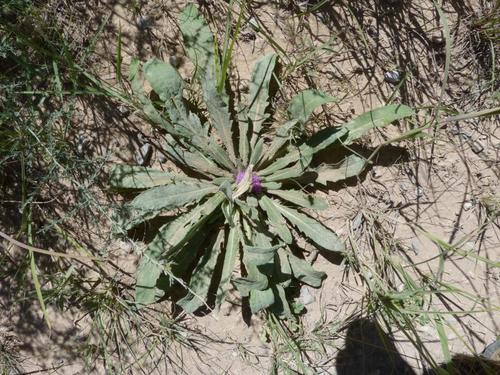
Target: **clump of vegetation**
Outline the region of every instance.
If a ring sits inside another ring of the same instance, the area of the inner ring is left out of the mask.
[[[302,210],[321,210],[328,207],[326,200],[292,187],[292,182],[304,178],[323,184],[357,175],[365,168],[365,159],[351,154],[338,166],[312,166],[313,154],[330,147],[342,147],[348,145],[371,129],[385,125],[413,114],[411,109],[402,105],[391,105],[368,112],[341,126],[322,130],[305,139],[304,126],[315,108],[334,99],[316,90],[303,91],[293,98],[288,108],[289,121],[277,127],[275,134],[266,137],[275,127],[270,124],[269,105],[269,90],[277,60],[276,54],[266,55],[257,62],[252,73],[247,103],[233,109],[225,86],[226,59],[219,59],[217,44],[207,24],[195,6],[189,4],[182,13],[179,22],[187,54],[196,67],[194,77],[201,85],[209,120],[205,122],[191,109],[183,95],[185,82],[174,67],[157,59],[150,60],[142,66],[143,75],[161,101],[160,107],[154,104],[144,90],[140,75],[141,65],[137,60],[132,63],[130,75],[131,84],[148,117],[165,130],[165,151],[186,174],[170,173],[136,166],[116,165],[111,175],[111,184],[117,188],[145,190],[127,204],[122,215],[125,230],[173,209],[182,209],[173,220],[162,226],[143,254],[137,273],[136,302],[140,305],[152,304],[164,295],[165,289],[177,280],[186,286],[189,293],[177,302],[186,312],[193,312],[207,303],[218,306],[224,299],[232,283],[243,297],[248,297],[252,313],[268,308],[282,315],[292,315],[286,289],[295,280],[318,288],[326,274],[317,271],[296,252],[296,239],[293,234],[294,229],[322,251],[344,253],[344,244],[334,232]],[[191,271],[188,283],[184,284],[181,278]],[[238,268],[238,257],[242,264],[239,276],[235,275]]]

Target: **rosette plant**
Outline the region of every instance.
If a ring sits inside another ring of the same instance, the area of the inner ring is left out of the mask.
[[[140,307],[164,298],[166,290],[175,285],[185,287],[185,295],[176,302],[187,312],[193,312],[203,306],[219,306],[233,285],[242,297],[247,297],[252,313],[268,308],[282,315],[292,314],[288,289],[290,285],[307,284],[318,288],[326,275],[315,270],[304,258],[296,244],[300,236],[323,252],[344,253],[344,244],[334,232],[311,216],[312,211],[326,209],[328,205],[326,201],[303,190],[297,182],[306,175],[309,180],[323,185],[359,174],[365,166],[365,159],[352,154],[335,166],[312,164],[314,154],[331,147],[345,147],[370,130],[412,115],[413,111],[404,105],[389,105],[366,113],[343,125],[322,130],[307,138],[303,128],[315,108],[334,99],[316,90],[303,91],[293,98],[288,108],[289,120],[281,124],[271,124],[269,111],[269,90],[277,61],[275,53],[263,56],[254,67],[245,104],[234,105],[227,92],[224,65],[221,61],[217,44],[205,20],[194,5],[188,5],[180,15],[179,24],[187,56],[195,66],[193,81],[200,84],[204,106],[195,111],[183,95],[186,83],[174,67],[157,59],[151,59],[143,65],[135,59],[131,64],[130,79],[132,88],[147,117],[164,131],[164,152],[184,173],[174,173],[136,166],[116,165],[111,174],[111,185],[117,188],[138,190],[139,194],[122,208],[121,217],[126,230],[166,212],[170,220],[160,228],[144,252],[137,270],[136,302]],[[159,99],[160,104],[153,102],[144,90],[144,77]]]

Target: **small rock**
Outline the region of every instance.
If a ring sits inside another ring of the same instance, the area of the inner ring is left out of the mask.
[[[371,25],[369,25],[366,30],[368,35],[374,39],[378,39],[379,38],[379,34],[376,28]]]
[[[297,2],[297,4],[296,4],[301,11],[306,11],[307,9],[311,4],[310,5],[310,0],[304,0]]]
[[[461,132],[460,127],[457,122],[453,127],[450,128],[450,134],[456,136],[458,136]]]
[[[433,47],[436,48],[440,48],[444,46],[446,42],[442,34],[437,34],[439,35],[433,35],[430,40]]]
[[[146,143],[138,150],[137,150],[134,156],[134,159],[138,165],[144,166],[148,164],[150,160],[151,156],[153,150],[151,144],[147,143]]]
[[[300,301],[304,306],[312,303],[315,302],[315,298],[311,293],[308,287],[303,285],[300,291]]]
[[[159,163],[165,163],[167,161],[167,157],[162,153],[160,153],[158,157],[158,159],[157,157]]]
[[[418,198],[423,196],[425,192],[423,188],[421,186],[417,186],[416,189],[416,197]]]
[[[378,179],[382,176],[381,169],[378,167],[374,167],[371,172],[371,175],[373,179]]]
[[[471,135],[469,133],[465,132],[460,132],[459,135],[463,140],[467,141],[471,139]]]
[[[169,61],[170,65],[171,65],[175,68],[179,68],[182,62],[182,58],[178,56],[173,55],[169,57]]]
[[[384,73],[384,80],[389,83],[394,85],[398,84],[401,80],[402,78],[402,74],[399,72],[395,70],[391,70]]]
[[[250,27],[245,27],[240,33],[240,37],[242,41],[246,42],[255,41],[257,37],[255,31]]]
[[[477,140],[473,141],[472,141],[470,146],[471,146],[472,151],[476,154],[477,154],[481,153],[484,149],[484,147],[482,144],[482,143]]]
[[[90,143],[91,143],[89,139],[86,136],[82,134],[81,133],[78,137],[77,142],[77,147],[76,152],[78,156],[83,156],[86,152]]]
[[[139,30],[143,31],[152,27],[153,25],[154,27],[154,21],[151,17],[147,16],[143,16],[139,15],[140,16],[137,16],[135,21],[136,25],[139,29]]]
[[[359,228],[363,223],[364,219],[363,213],[361,212],[359,212],[352,221],[352,229],[355,230]]]
[[[469,209],[473,208],[474,204],[472,202],[468,201],[469,202],[465,202],[463,205],[463,209],[466,211],[471,210]]]
[[[117,108],[118,112],[122,115],[124,116],[128,116],[130,114],[130,110],[127,106],[123,105],[119,105]]]
[[[412,241],[411,244],[411,248],[414,252],[417,256],[419,252],[419,247],[417,241]]]

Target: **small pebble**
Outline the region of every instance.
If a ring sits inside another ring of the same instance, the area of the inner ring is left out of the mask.
[[[481,153],[484,150],[484,146],[477,140],[471,142],[471,148],[474,153],[477,154]]]
[[[170,65],[171,65],[175,68],[179,68],[182,62],[182,58],[181,58],[177,56],[173,55],[169,57],[169,61]]]
[[[419,247],[417,241],[412,241],[411,245],[411,249],[413,250],[416,255],[418,255],[419,251]]]
[[[150,160],[151,156],[153,150],[151,144],[147,143],[145,143],[141,148],[137,150],[134,156],[134,159],[138,165],[144,166],[148,164]]]
[[[302,287],[300,291],[300,302],[304,305],[308,305],[314,302],[315,302],[315,298],[311,293],[308,286],[302,286]]]
[[[466,211],[471,210],[469,209],[473,208],[474,204],[472,202],[468,201],[469,202],[465,202],[463,205],[463,209]]]
[[[152,18],[147,16],[143,16],[139,15],[138,17],[137,15],[135,22],[136,22],[136,26],[142,31],[143,31],[150,28],[154,25],[154,22]]]
[[[118,111],[121,115],[126,116],[130,114],[130,110],[127,106],[123,105],[119,105],[117,108]]]
[[[352,221],[352,229],[355,230],[359,228],[363,223],[364,219],[363,213],[361,212],[360,211]]]
[[[400,82],[402,77],[401,73],[395,70],[391,70],[393,71],[388,71],[384,73],[384,80],[389,83],[394,85],[399,83]]]
[[[77,155],[82,156],[85,154],[88,148],[89,143],[90,145],[90,140],[84,135],[80,135],[78,136],[77,145],[77,149],[76,151]]]
[[[257,37],[255,32],[252,27],[247,27],[240,32],[240,37],[242,41],[246,42],[255,41]]]
[[[443,36],[441,35],[435,35],[431,37],[431,42],[434,47],[437,48],[443,47],[445,44],[445,40]]]
[[[162,153],[160,153],[158,157],[158,162],[161,163],[165,163],[167,161],[167,157]]]
[[[378,179],[382,176],[381,169],[377,167],[374,167],[371,172],[371,175],[373,179]]]
[[[417,198],[422,197],[424,194],[424,189],[422,187],[418,186],[417,186],[416,190],[416,194]]]

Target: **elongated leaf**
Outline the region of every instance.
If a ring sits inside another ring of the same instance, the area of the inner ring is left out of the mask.
[[[203,153],[195,149],[188,151],[185,149],[187,146],[175,140],[171,136],[167,135],[165,138],[167,142],[164,146],[166,151],[169,155],[171,157],[186,167],[192,170],[205,175],[222,176],[228,176],[229,172],[222,169]],[[206,151],[209,151],[208,146],[207,147]]]
[[[175,134],[181,134],[190,138],[194,135],[202,134],[203,130],[200,120],[194,113],[189,112],[183,98],[184,81],[176,69],[169,64],[155,58],[153,58],[144,65],[144,74],[146,79],[150,84],[153,89],[164,103],[171,122],[176,125]],[[148,109],[152,112],[152,107]]]
[[[133,58],[130,64],[129,70],[129,74],[128,78],[131,83],[131,87],[133,92],[139,99],[143,104],[150,102],[145,93],[143,83],[140,78],[140,74],[141,62],[137,58]]]
[[[366,165],[366,160],[363,158],[356,155],[349,155],[341,162],[335,165],[323,165],[319,166],[316,170],[317,174],[316,182],[326,186],[328,182],[335,182],[339,181],[355,176],[359,175],[364,169]]]
[[[386,106],[367,112],[359,116],[345,125],[344,128],[348,130],[347,138],[343,140],[344,144],[349,144],[363,135],[369,130],[385,126],[397,120],[405,118],[414,115],[414,110],[408,106],[396,104],[391,104]]]
[[[152,303],[155,302],[156,288],[157,281],[163,271],[163,265],[159,257],[160,250],[155,247],[148,247],[141,260],[137,270],[135,297],[136,304],[139,308]]]
[[[196,229],[202,226],[206,221],[225,199],[224,193],[219,192],[209,198],[203,203],[197,206],[190,211],[180,216],[171,223],[163,230],[160,228],[161,239],[165,249],[164,255],[169,256],[176,253],[176,250],[179,245],[190,239]]]
[[[242,277],[232,280],[233,284],[238,291],[242,297],[248,297],[251,291],[256,290],[265,290],[268,286],[268,279],[263,275],[255,279],[248,277]]]
[[[282,214],[305,235],[318,245],[325,249],[337,252],[344,252],[345,248],[344,245],[337,235],[332,231],[324,226],[320,223],[312,218],[291,208],[281,205],[276,202],[276,205]]]
[[[144,222],[152,219],[158,216],[161,212],[161,210],[147,210],[135,209],[129,205],[125,205],[115,213],[114,220],[118,227],[113,230],[120,232],[129,230]]]
[[[267,182],[263,181],[261,184],[262,188],[265,189],[275,189],[273,190],[280,189],[282,186],[282,184],[277,182]]]
[[[297,125],[298,121],[296,118],[287,122],[280,127],[276,132],[274,136],[271,144],[265,153],[263,159],[262,157],[262,162],[264,162],[272,160],[278,152],[287,142],[291,141],[291,132],[293,128]]]
[[[169,64],[155,58],[153,58],[144,65],[144,74],[146,79],[154,90],[165,104],[170,117],[173,122],[177,122],[180,116],[181,116],[180,111],[186,112],[182,96],[184,85],[184,81],[175,68]]]
[[[248,164],[250,149],[249,144],[249,130],[247,114],[246,110],[240,109],[238,112],[238,117],[239,135],[238,139],[239,151],[239,156],[244,166]]]
[[[221,203],[224,199],[224,195],[220,192],[211,197],[204,203],[196,207],[190,211],[180,216],[172,222],[165,224],[160,228],[158,233],[148,246],[142,258],[137,272],[136,295],[136,303],[140,306],[153,303],[155,299],[155,288],[156,282],[163,270],[163,261],[160,259],[167,259],[182,244],[187,242],[205,222],[208,218]]]
[[[379,127],[385,126],[396,120],[411,116],[414,113],[412,109],[403,105],[389,105],[365,113],[339,128],[329,128],[322,130],[315,134],[307,141],[299,146],[290,147],[287,154],[259,172],[263,176],[268,175],[289,165],[290,164],[299,160],[303,160],[303,164],[308,164],[307,162],[311,160],[313,154],[322,150],[330,146],[335,143],[342,143],[348,145],[371,129]]]
[[[288,252],[284,248],[280,248],[277,252],[278,257],[275,260],[275,267],[273,281],[278,284],[284,287],[288,287],[290,285],[291,281],[293,275],[288,256]]]
[[[167,184],[172,182],[176,176],[170,173],[150,168],[140,166],[120,165],[114,165],[109,176],[110,185],[114,188],[125,189],[143,189]]]
[[[187,295],[176,303],[188,313],[192,313],[194,312],[205,303],[209,290],[213,275],[224,237],[224,231],[220,230],[213,244],[206,251],[194,271],[189,283],[189,291]]]
[[[150,99],[146,94],[144,88],[144,83],[139,74],[141,64],[139,60],[134,58],[130,64],[129,78],[134,96],[137,97],[143,106],[143,112],[148,120],[160,126],[168,132],[168,133],[176,135],[186,135],[181,130],[177,130],[165,119],[162,116],[156,109]]]
[[[321,287],[322,281],[327,275],[323,272],[316,271],[306,260],[301,259],[290,253],[288,253],[288,257],[290,264],[294,277],[303,282],[313,287]]]
[[[274,162],[265,168],[257,172],[261,176],[267,176],[272,174],[278,171],[283,169],[294,162],[298,168],[305,170],[312,160],[312,157],[314,153],[314,150],[306,144],[299,145],[301,146],[291,145],[288,147],[286,155],[278,159]]]
[[[216,86],[217,81],[213,69],[208,69],[206,73],[206,77],[202,85],[204,98],[209,112],[212,124],[216,130],[227,150],[229,157],[232,163],[231,167],[235,167],[236,159],[233,141],[233,123],[230,116],[227,95],[219,93]]]
[[[197,8],[194,4],[189,4],[185,6],[179,18],[179,26],[182,34],[187,55],[191,61],[195,64],[196,69],[195,76],[204,79],[207,66],[213,66],[215,59],[215,43],[213,35],[207,23]]]
[[[304,174],[306,166],[301,164],[302,163],[298,162],[290,167],[279,170],[263,178],[263,182],[272,182],[283,181],[291,179],[297,178]]]
[[[315,109],[321,105],[331,102],[336,101],[336,98],[335,98],[317,90],[304,90],[295,96],[291,101],[288,108],[288,112],[291,119],[297,119],[300,123],[305,124]]]
[[[289,229],[285,220],[275,205],[274,205],[272,200],[267,197],[268,196],[263,195],[259,201],[260,207],[265,211],[267,215],[269,220],[269,224],[276,230],[276,233],[285,243],[290,244],[292,241],[292,235]]]
[[[256,266],[265,265],[273,263],[274,259],[277,249],[281,247],[281,245],[279,245],[268,247],[249,246],[245,245],[244,248],[244,257],[245,265],[250,266]]]
[[[145,115],[146,119],[155,124],[160,126],[162,128],[169,134],[187,137],[191,134],[185,132],[185,129],[181,128],[174,128],[171,123],[166,120],[158,111],[148,97],[147,100],[143,107],[143,111]]]
[[[312,209],[318,210],[322,210],[328,208],[328,202],[321,198],[313,196],[312,194],[307,194],[301,191],[297,190],[268,190],[268,193],[275,195],[287,201],[299,206]]]
[[[179,207],[182,207],[189,203],[197,202],[208,194],[218,191],[218,187],[212,184],[199,182],[195,183],[178,182],[152,188],[138,195],[130,204],[131,207],[142,210],[168,210]]]
[[[249,103],[248,116],[252,125],[252,134],[250,144],[253,147],[256,143],[264,122],[269,117],[265,112],[268,105],[269,91],[269,86],[275,66],[277,57],[276,54],[269,54],[258,60],[254,68],[249,86]]]
[[[218,285],[216,296],[216,306],[219,306],[223,302],[230,287],[231,276],[235,268],[236,262],[241,240],[241,235],[239,227],[239,215],[237,214],[234,219],[234,226],[231,227],[227,236],[225,249],[224,260],[219,287]]]
[[[249,164],[254,165],[256,165],[259,161],[262,155],[263,146],[264,142],[264,138],[260,138],[257,142],[253,148],[249,163]]]
[[[275,296],[273,290],[270,288],[263,290],[251,290],[250,293],[249,303],[252,313],[256,313],[264,309],[269,307],[274,304],[275,300]]]
[[[272,311],[279,316],[283,316],[289,318],[293,316],[289,305],[284,287],[280,285],[275,285],[273,288],[275,298],[275,302],[271,308]]]

